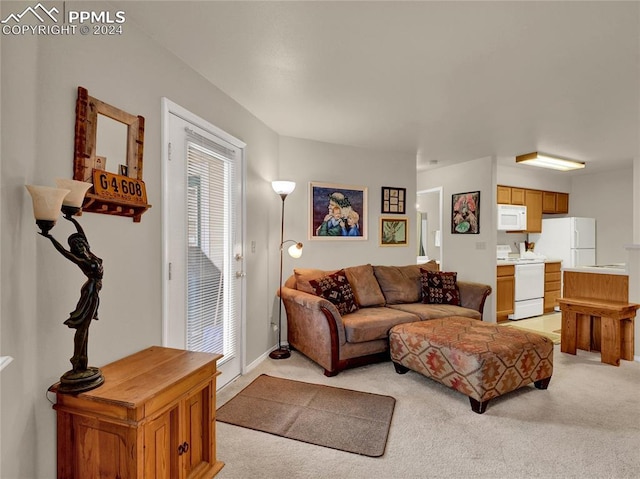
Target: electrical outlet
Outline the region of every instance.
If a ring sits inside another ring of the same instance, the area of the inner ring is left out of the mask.
[[[475,242],[476,250],[485,250],[486,248],[486,242]]]
[[[256,241],[251,241],[251,253],[255,253],[256,251]]]

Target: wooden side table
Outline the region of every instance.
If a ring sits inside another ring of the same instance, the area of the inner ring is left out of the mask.
[[[620,359],[633,360],[634,354],[634,320],[639,304],[586,298],[562,298],[558,300],[562,314],[561,351],[567,353],[575,355],[577,349],[600,351],[602,363],[619,366]]]

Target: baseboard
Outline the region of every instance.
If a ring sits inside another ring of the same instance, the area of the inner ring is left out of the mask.
[[[274,345],[272,348],[264,353],[251,363],[245,366],[242,370],[242,375],[248,374],[250,372],[258,366],[265,360],[269,358],[269,354],[274,350],[277,349],[277,345]],[[282,346],[288,347],[288,343],[284,342],[283,341]]]

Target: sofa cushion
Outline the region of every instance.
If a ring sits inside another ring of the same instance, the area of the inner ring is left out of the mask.
[[[448,272],[432,271],[421,269],[422,302],[430,304],[439,304],[460,305],[460,293],[457,284],[457,272]]]
[[[385,298],[374,275],[372,264],[367,264],[358,266],[344,268],[345,272],[354,294],[356,301],[360,307],[380,306],[385,304]]]
[[[426,320],[443,318],[455,316],[460,316],[474,319],[481,320],[482,316],[479,311],[472,309],[459,306],[443,304],[433,304],[414,303],[410,304],[404,304],[390,305],[387,307],[413,314],[420,318],[420,320]]]
[[[394,325],[410,322],[418,321],[419,319],[416,315],[402,311],[392,309],[385,307],[369,307],[360,309],[354,313],[343,316],[343,323],[347,342],[352,343],[358,343],[380,339],[387,339],[389,331]]]
[[[421,274],[419,265],[410,265],[406,266],[374,266],[374,273],[384,295],[387,304],[412,303],[421,301],[421,289],[420,278]]]
[[[308,282],[314,289],[316,295],[323,297],[335,305],[341,315],[352,313],[358,310],[358,305],[356,304],[354,295],[344,270],[340,270],[334,273]]]
[[[296,288],[300,291],[306,292],[312,294],[316,294],[315,289],[308,283],[312,280],[316,280],[323,277],[336,272],[339,270],[330,270],[330,271],[312,268],[295,268],[294,273],[296,281]]]

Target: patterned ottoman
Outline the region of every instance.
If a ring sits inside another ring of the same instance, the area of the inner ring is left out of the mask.
[[[474,412],[481,414],[485,411],[489,400],[533,382],[538,389],[546,389],[551,379],[553,368],[553,342],[547,338],[537,334],[463,317],[451,317],[397,325],[390,330],[390,354],[397,373],[404,374],[410,369],[447,386],[468,396]]]

